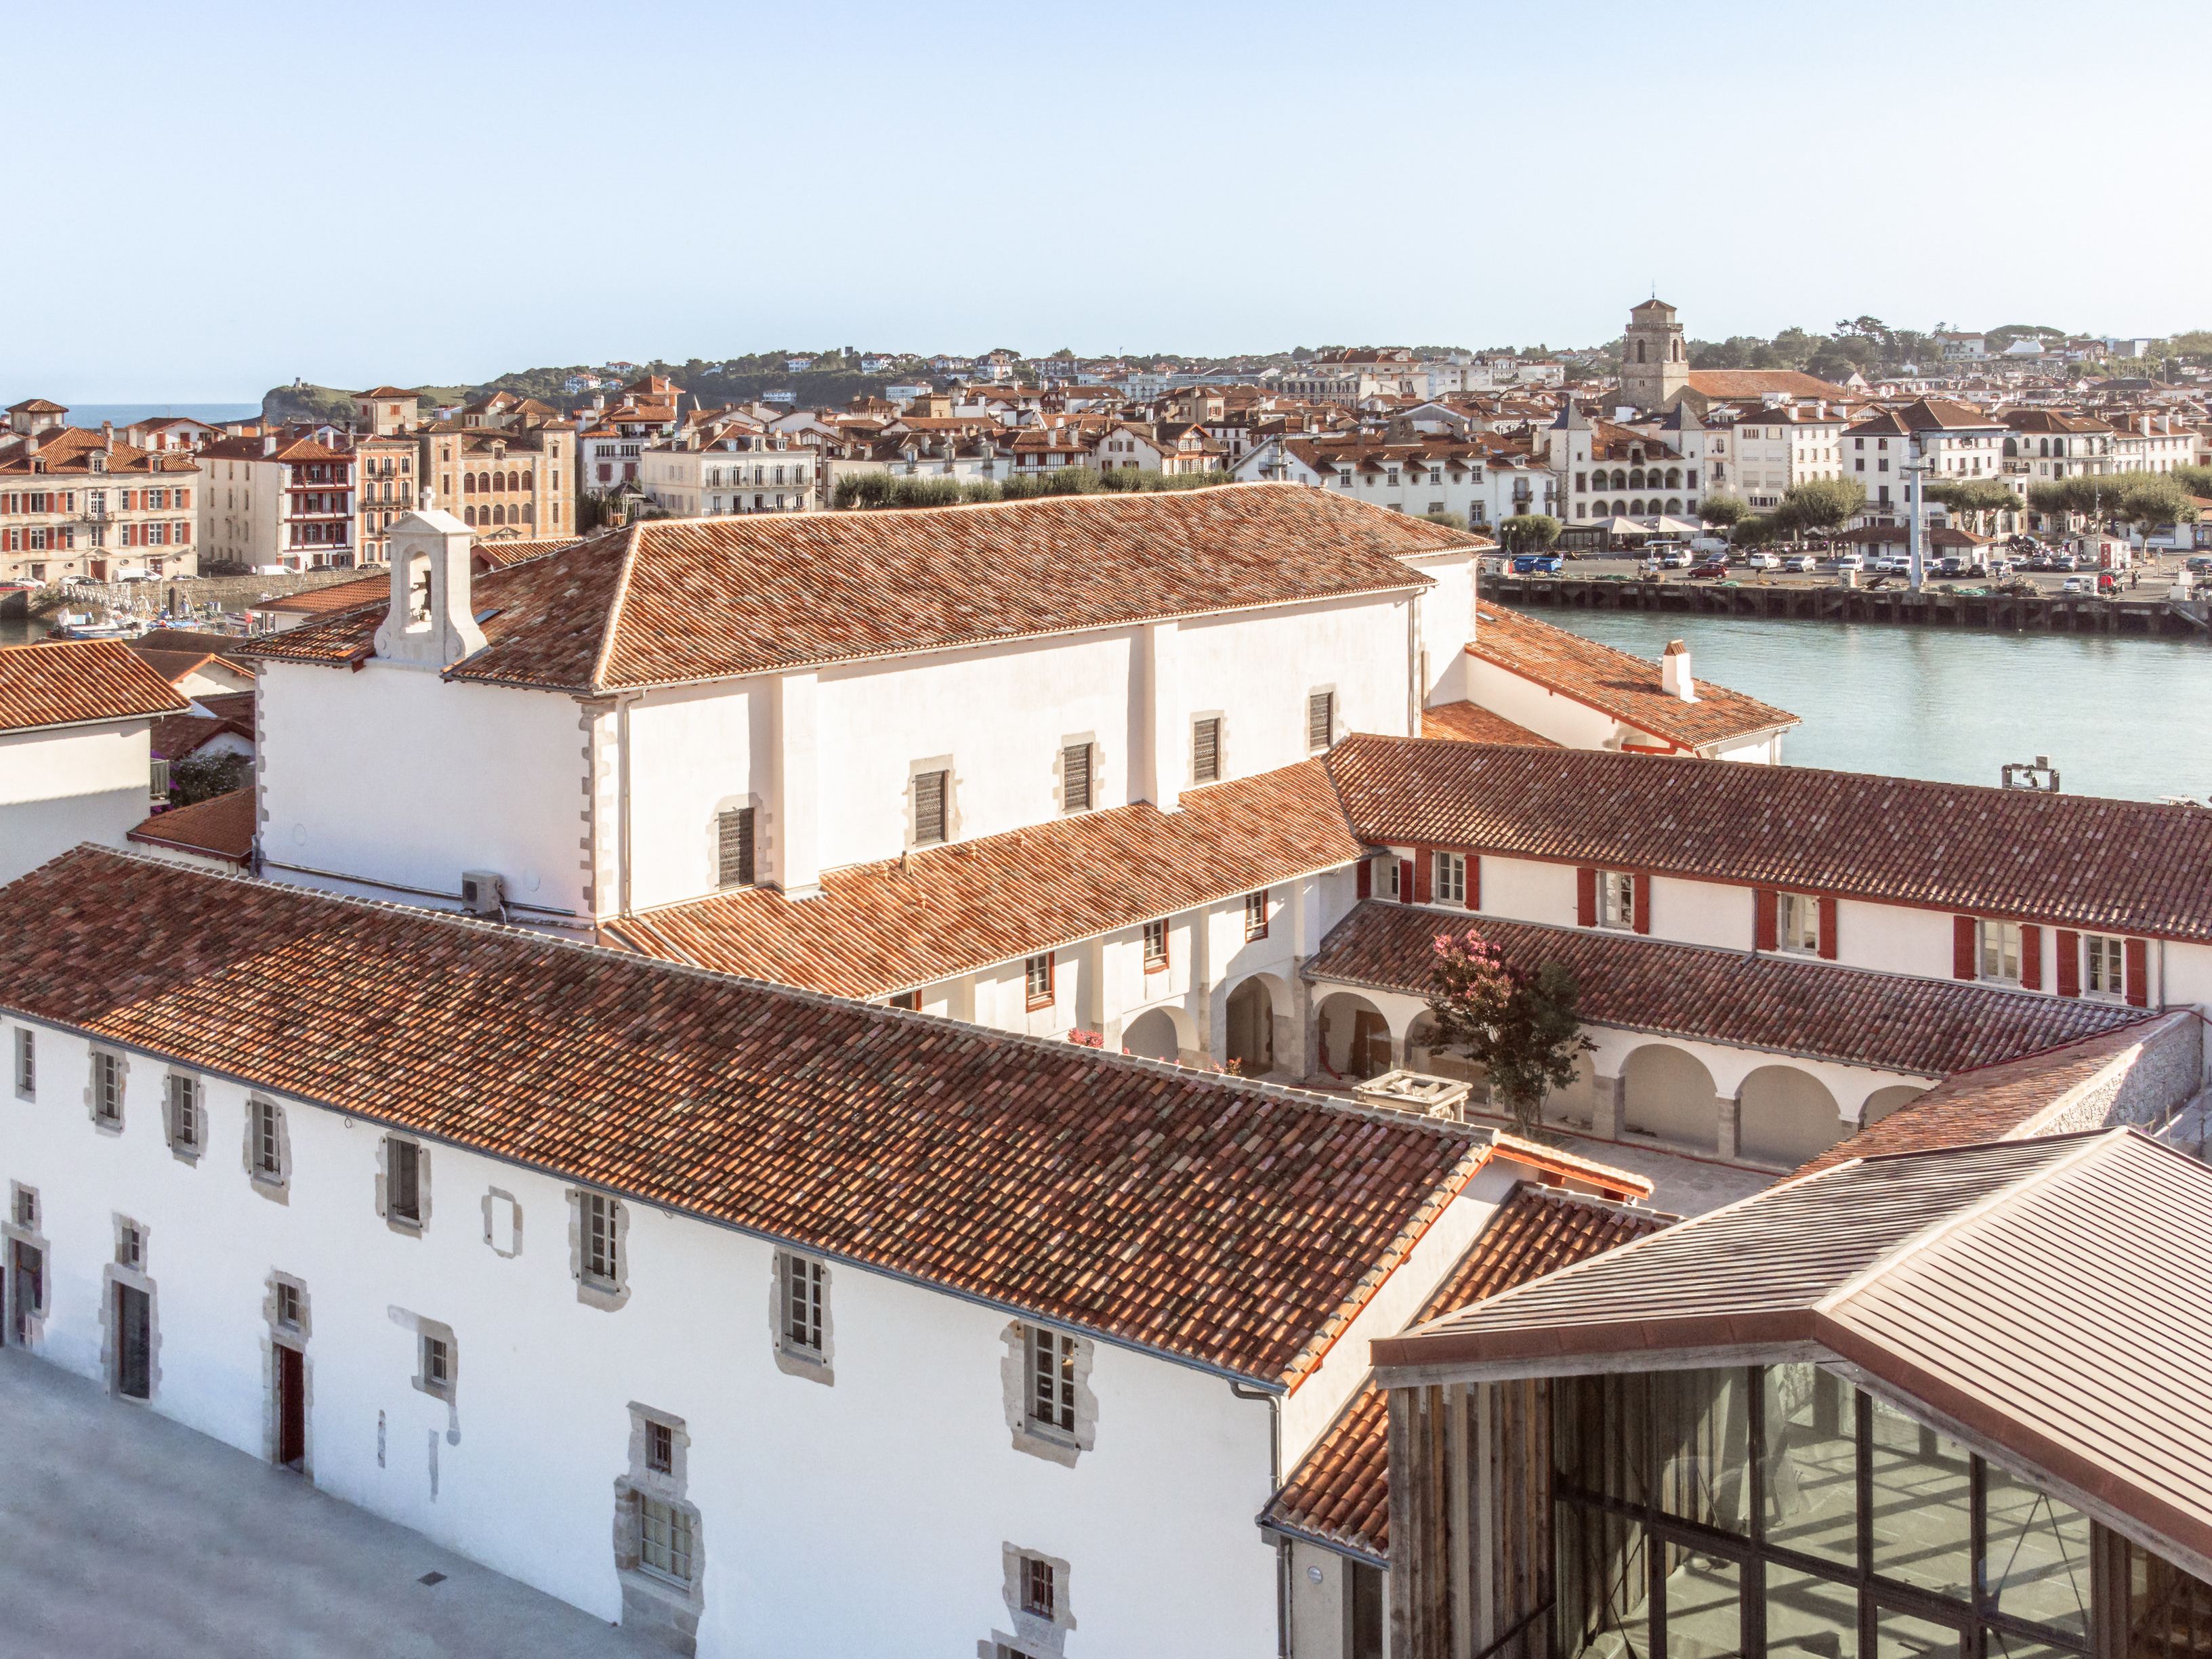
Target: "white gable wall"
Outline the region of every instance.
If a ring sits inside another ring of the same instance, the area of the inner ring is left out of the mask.
[[[137,720],[92,726],[0,732],[0,883],[9,882],[83,841],[124,848],[128,831],[149,816],[151,802],[150,721]]]

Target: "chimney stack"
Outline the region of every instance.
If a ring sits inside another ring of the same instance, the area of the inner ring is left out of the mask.
[[[1698,701],[1695,685],[1691,672],[1691,653],[1685,641],[1674,639],[1667,645],[1661,661],[1662,691],[1687,703]]]

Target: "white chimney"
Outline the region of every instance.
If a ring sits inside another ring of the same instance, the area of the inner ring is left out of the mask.
[[[1662,690],[1687,702],[1698,701],[1691,671],[1691,654],[1686,644],[1682,640],[1674,640],[1666,646],[1661,662]]]

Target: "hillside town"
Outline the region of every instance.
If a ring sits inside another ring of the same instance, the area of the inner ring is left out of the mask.
[[[1784,342],[1699,341],[1656,294],[1590,351],[1336,348],[1246,360],[836,353],[882,386],[822,407],[781,390],[717,402],[734,361],[533,371],[546,389],[368,387],[301,417],[305,381],[252,416],[82,424],[44,396],[13,403],[1,449],[0,727],[0,1384],[20,1420],[81,1423],[121,1504],[204,1517],[227,1559],[260,1510],[305,1538],[357,1524],[272,1651],[1265,1656],[1284,1659],[2187,1659],[2212,1620],[2211,1188],[2212,805],[2065,792],[2046,756],[1975,785],[1793,763],[1802,726],[1680,637],[1639,654],[1543,617],[1523,590],[1575,568],[1636,593],[1753,592],[1787,554],[1822,594],[2062,579],[2212,636],[2212,354],[2171,339],[1842,325],[1780,368]],[[350,1598],[441,1596],[504,1633],[437,1648],[305,1640]],[[106,1651],[85,1606],[41,1607],[47,1651]],[[769,354],[796,382],[829,354]]]

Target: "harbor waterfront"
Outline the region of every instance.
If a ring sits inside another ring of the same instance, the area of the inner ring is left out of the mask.
[[[2203,803],[2212,788],[2212,752],[2203,712],[2212,706],[2212,651],[2196,640],[1942,631],[1872,624],[1656,614],[1547,606],[1532,611],[1546,622],[1645,659],[1656,659],[1673,638],[1691,647],[1695,674],[1803,716],[1784,741],[1784,761],[1799,765],[1994,786],[2004,764],[2045,755],[2060,772],[2063,792],[2152,800],[2184,794]]]

